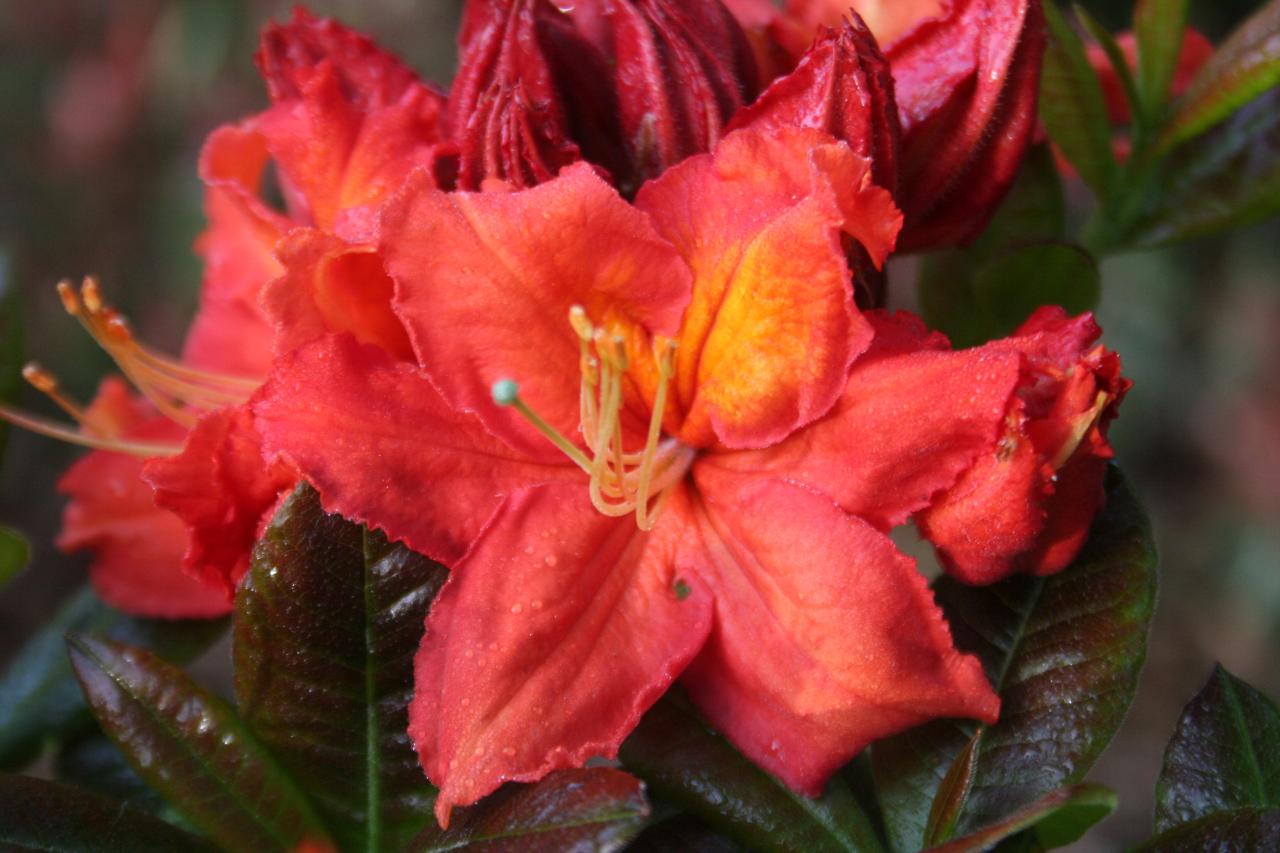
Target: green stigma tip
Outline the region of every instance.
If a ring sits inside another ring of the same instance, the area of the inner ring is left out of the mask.
[[[512,405],[518,399],[518,385],[515,381],[508,379],[502,379],[493,383],[491,390],[492,399],[499,405],[506,406]]]

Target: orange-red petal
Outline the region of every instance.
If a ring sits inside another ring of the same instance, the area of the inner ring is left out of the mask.
[[[710,721],[753,760],[795,789],[815,797],[833,772],[872,741],[936,717],[974,717],[994,723],[1000,705],[976,658],[958,652],[924,579],[884,534],[842,511],[823,495],[785,481],[727,473],[710,466],[694,467],[701,504],[700,529],[712,561],[703,571],[715,595],[715,624],[706,646],[681,681]]]
[[[215,587],[220,586],[229,600],[234,593],[235,585],[247,570],[252,547],[281,495],[296,483],[297,475],[288,465],[265,458],[247,406],[219,410],[203,417],[188,435],[182,452],[173,457],[150,459],[143,468],[143,479],[155,489],[155,503],[175,513],[187,526],[189,538],[183,561],[184,569]]]
[[[451,406],[476,412],[495,435],[535,457],[552,458],[560,454],[519,416],[492,403],[491,386],[498,379],[516,379],[523,400],[566,435],[575,435],[579,422],[579,343],[568,321],[570,306],[582,305],[593,322],[641,337],[646,331],[674,335],[689,295],[690,272],[673,248],[655,232],[647,217],[626,203],[585,164],[574,164],[550,182],[519,192],[441,193],[420,180],[387,208],[380,248],[396,286],[396,308],[409,331],[419,359]]]
[[[473,414],[450,408],[418,367],[396,360],[377,347],[361,345],[348,335],[323,337],[282,358],[255,402],[256,423],[270,452],[282,454],[316,487],[327,510],[382,529],[392,538],[449,565],[461,557],[508,494],[534,484],[569,478],[585,483],[585,475],[561,458],[558,465],[541,465],[527,460],[489,433]]]
[[[456,568],[432,608],[416,663],[415,694],[410,709],[410,733],[427,774],[440,787],[435,812],[444,825],[453,806],[473,802],[509,780],[532,781],[557,768],[582,766],[592,756],[612,757],[645,710],[664,692],[702,646],[710,626],[711,598],[697,576],[701,561],[689,554],[688,507],[683,492],[674,494],[654,532],[641,533],[630,518],[608,518],[596,512],[582,483],[536,487],[511,496],[473,549]]]
[[[828,415],[775,446],[761,450],[718,454],[711,460],[717,466],[751,474],[771,476],[804,483],[828,495],[845,510],[884,530],[904,522],[938,493],[952,486],[981,455],[993,452],[1021,374],[1022,359],[1017,353],[976,350],[953,352],[938,348],[944,342],[904,315],[889,317],[872,314],[878,335],[870,350],[852,366],[843,394]]]
[[[230,600],[220,585],[210,585],[182,570],[182,559],[187,543],[186,529],[178,518],[155,504],[153,490],[140,477],[145,460],[134,456],[105,451],[93,451],[75,462],[59,481],[58,490],[69,497],[57,546],[66,551],[89,550],[94,553],[89,576],[96,592],[106,602],[129,613],[154,618],[198,618],[222,615],[231,609]],[[115,378],[105,380],[89,412],[91,418],[104,419],[126,437],[143,440],[180,441],[183,430],[130,395],[124,383]]]
[[[681,328],[673,387],[685,418],[677,427],[680,438],[692,446],[764,447],[825,413],[842,390],[849,364],[870,340],[870,327],[854,306],[841,235],[848,233],[859,239],[878,264],[891,249],[900,219],[888,192],[871,184],[869,163],[824,133],[808,130],[765,131],[743,130],[724,138],[713,154],[691,158],[644,187],[636,200],[694,270],[693,296]]]

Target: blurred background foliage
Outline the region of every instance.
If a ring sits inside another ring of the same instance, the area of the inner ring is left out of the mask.
[[[162,350],[177,351],[196,298],[201,269],[190,248],[202,225],[201,191],[194,167],[201,142],[210,129],[259,109],[266,100],[251,63],[257,31],[265,20],[288,14],[288,3],[239,0],[8,0],[0,8],[0,351],[22,338],[27,355],[54,371],[78,399],[89,399],[110,362],[62,311],[52,286],[58,278],[94,272],[143,337]],[[1091,777],[1117,790],[1121,808],[1076,849],[1116,850],[1149,835],[1154,778],[1179,711],[1215,659],[1272,695],[1280,694],[1275,652],[1280,646],[1280,222],[1271,221],[1228,236],[1106,259],[1099,315],[1108,345],[1120,352],[1135,387],[1111,433],[1120,458],[1152,513],[1162,553],[1162,593],[1147,668],[1131,717]],[[4,450],[0,521],[27,534],[33,565],[0,593],[0,665],[83,576],[84,558],[63,556],[52,546],[62,508],[53,483],[78,451],[44,439],[12,433]],[[447,86],[452,66],[459,0],[316,0],[313,11],[339,17],[403,55],[428,79]],[[1215,42],[1259,5],[1248,0],[1193,1],[1192,22]],[[906,258],[891,267],[892,304],[912,306],[916,263]],[[1128,25],[1131,4],[1097,0],[1083,4],[1113,31]],[[33,392],[21,393],[24,407],[49,411]],[[1085,204],[1083,189],[1067,187],[1074,200]]]

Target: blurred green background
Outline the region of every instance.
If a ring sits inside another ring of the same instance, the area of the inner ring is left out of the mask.
[[[61,309],[52,287],[57,278],[95,273],[146,341],[175,352],[193,308],[201,271],[190,245],[203,224],[195,162],[201,141],[212,128],[259,109],[266,100],[251,63],[257,30],[266,19],[288,14],[288,3],[221,0],[45,0],[0,3],[0,292],[17,292],[26,353],[54,371],[77,398],[88,399],[111,364]],[[1214,659],[1276,697],[1280,684],[1274,653],[1280,646],[1280,222],[1270,222],[1224,238],[1106,260],[1100,316],[1107,344],[1120,353],[1135,387],[1111,433],[1120,458],[1151,510],[1162,553],[1162,589],[1147,668],[1131,717],[1091,777],[1117,789],[1121,808],[1075,850],[1115,850],[1149,835],[1153,785],[1165,744],[1184,702],[1201,686]],[[51,546],[62,506],[53,484],[77,451],[53,441],[11,433],[0,479],[0,522],[22,529],[33,542],[33,566],[0,593],[0,665],[83,576],[84,559],[64,557]],[[446,86],[453,66],[457,0],[328,0],[311,4],[317,14],[338,16],[406,57],[426,78]],[[1215,41],[1259,4],[1242,0],[1192,2],[1192,22]],[[1113,30],[1126,26],[1130,3],[1085,3]],[[909,304],[914,266],[909,260],[890,269],[896,303]],[[45,413],[50,408],[28,391],[22,404]]]

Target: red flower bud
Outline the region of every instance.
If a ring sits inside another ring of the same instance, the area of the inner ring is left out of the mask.
[[[717,0],[676,2],[672,0],[603,0],[604,15],[611,37],[622,137],[633,171],[630,180],[619,180],[626,190],[691,155],[709,151],[722,135],[725,122],[756,95],[758,84],[754,58],[744,32],[730,12]]]
[[[897,179],[897,160],[900,132],[889,65],[863,22],[857,17],[835,29],[823,26],[816,40],[791,73],[775,81],[754,103],[740,111],[730,124],[730,130],[746,127],[804,127],[822,130],[848,143],[855,152],[871,161],[874,183],[893,192]]]
[[[581,158],[579,148],[571,138],[569,120],[546,48],[548,42],[573,39],[568,20],[545,0],[479,0],[466,5],[460,37],[460,66],[448,103],[449,131],[459,150],[458,189],[477,189],[485,179],[502,179],[518,187],[531,186],[554,177],[561,167]]]

